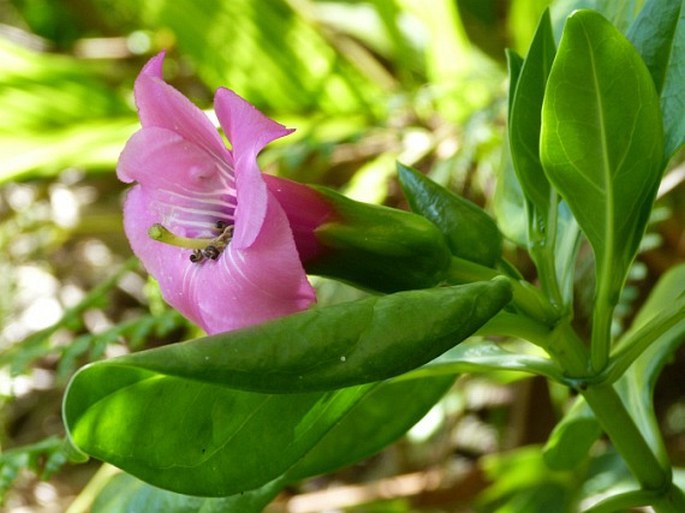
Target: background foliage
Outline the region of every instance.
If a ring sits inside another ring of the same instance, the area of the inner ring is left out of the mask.
[[[113,174],[119,151],[138,125],[132,98],[132,82],[144,62],[161,48],[169,49],[167,80],[202,107],[210,108],[214,88],[225,84],[277,120],[298,130],[261,156],[266,170],[302,181],[330,185],[357,199],[404,207],[394,168],[398,158],[493,212],[508,239],[505,252],[526,274],[533,270],[516,246],[525,229],[518,190],[513,186],[505,141],[506,89],[505,47],[525,55],[541,12],[550,4],[556,40],[564,17],[576,7],[596,8],[622,29],[627,29],[642,5],[642,1],[580,0],[347,0],[216,0],[199,2],[191,0],[14,0],[0,2],[0,363],[0,442],[2,449],[0,491],[6,491],[5,508],[27,511],[86,511],[112,471],[97,464],[65,465],[59,405],[65,384],[76,368],[90,361],[192,337],[196,330],[166,306],[131,256],[121,228],[120,198],[124,189]],[[604,444],[598,443],[592,460],[578,470],[549,472],[538,450],[567,404],[568,393],[539,379],[490,374],[465,377],[409,434],[392,447],[350,469],[291,488],[270,507],[275,511],[317,511],[338,505],[352,511],[568,511],[579,482],[591,483],[584,496],[602,493],[602,475],[625,472]],[[613,329],[618,330],[644,300],[645,292],[666,270],[685,256],[685,170],[682,154],[673,160],[660,188],[658,206]],[[657,407],[674,464],[684,464],[685,405],[682,360],[677,357],[656,385]],[[362,294],[336,283],[316,280],[320,303],[340,302]],[[120,511],[115,490],[136,487],[127,476],[118,476],[99,498],[99,511]],[[590,258],[577,269],[578,291],[591,274]],[[578,296],[579,312],[589,299]],[[138,495],[129,500],[151,501]]]

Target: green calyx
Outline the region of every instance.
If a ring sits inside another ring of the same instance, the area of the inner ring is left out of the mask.
[[[335,219],[320,226],[315,231],[316,240],[327,250],[320,256],[305,264],[307,272],[344,280],[367,289],[385,292],[431,287],[440,282],[449,266],[450,252],[445,238],[437,227],[424,217],[401,210],[358,202],[327,189],[316,187],[317,191],[325,197],[337,215]]]

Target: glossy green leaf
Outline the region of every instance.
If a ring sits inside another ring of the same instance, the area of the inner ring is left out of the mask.
[[[353,463],[375,453],[402,435],[425,415],[454,382],[455,374],[441,374],[418,379],[399,379],[381,383],[364,395],[301,461],[288,471],[287,476],[290,481],[331,471]]]
[[[658,101],[652,80],[640,57],[629,42],[604,18],[592,11],[577,11],[568,20],[548,82],[543,109],[541,143],[542,161],[547,175],[566,200],[594,249],[600,270],[611,271],[614,295],[619,290],[642,237],[662,170],[661,150],[663,145]]]
[[[434,223],[446,238],[452,254],[458,257],[492,267],[501,258],[502,248],[502,237],[493,219],[478,206],[444,188],[416,170],[397,162],[399,180],[412,211],[422,215]]]
[[[602,433],[599,423],[590,408],[582,397],[578,397],[571,408],[553,430],[543,450],[544,460],[549,467],[556,470],[571,470],[578,467],[588,456],[591,447],[598,440]]]
[[[110,373],[138,380],[140,376],[178,377],[238,389],[271,393],[293,393],[332,389],[383,380],[411,370],[430,361],[471,335],[511,300],[511,289],[507,279],[496,279],[457,286],[404,292],[325,307],[312,309],[256,326],[141,352],[93,364],[82,369],[74,376],[70,393],[83,389],[86,381],[106,382]]]
[[[664,156],[667,160],[685,141],[685,71],[685,61],[682,56],[682,50],[685,46],[685,0],[648,0],[628,32],[628,37],[642,56],[651,74],[660,96],[665,136]]]
[[[541,114],[546,83],[555,57],[556,47],[553,36],[549,12],[545,11],[541,19],[527,55],[521,69],[511,104],[508,120],[508,129],[511,155],[520,184],[527,199],[531,201],[539,215],[545,220],[550,209],[550,205],[552,190],[542,167],[539,154]]]
[[[663,137],[659,101],[650,75],[641,58],[629,41],[601,15],[591,11],[577,11],[568,18],[548,81],[543,105],[541,139],[541,159],[548,178],[566,201],[593,248],[595,256],[597,283],[593,329],[592,359],[594,368],[603,369],[608,355],[611,314],[645,229],[662,172]]]
[[[180,494],[154,487],[128,474],[123,473],[114,476],[107,484],[96,498],[91,509],[91,513],[251,513],[260,513],[263,509],[279,492],[283,485],[281,481],[277,480],[257,489],[227,497],[217,498],[196,497]]]
[[[333,470],[353,463],[376,452],[402,435],[425,414],[444,393],[454,381],[454,376],[440,376],[434,378],[385,382],[373,387],[339,418],[335,424],[295,465],[273,480],[255,489],[221,498],[193,497],[172,492],[151,486],[129,475],[116,476],[99,495],[93,507],[93,513],[132,513],[138,511],[168,513],[204,512],[241,513],[259,512],[285,486],[300,479]],[[399,401],[404,403],[404,408],[396,408]],[[273,429],[281,429],[280,424],[275,423]]]
[[[73,377],[65,394],[63,413],[68,433],[73,444],[84,452],[119,467],[151,484],[184,494],[208,496],[225,496],[256,488],[280,476],[301,459],[374,385],[349,387],[354,384],[382,380],[426,363],[471,334],[511,300],[509,281],[498,279],[461,286],[400,293],[306,311],[258,326],[121,357],[85,366]],[[388,442],[382,432],[379,439],[366,451]],[[407,429],[406,420],[389,426],[394,429]],[[330,392],[305,392],[344,387],[349,388]],[[235,389],[274,391],[277,395]],[[425,408],[427,404],[420,402],[414,407]]]
[[[541,375],[561,383],[565,382],[563,372],[552,360],[520,351],[507,350],[491,340],[472,339],[465,342],[445,353],[428,364],[406,375],[406,378],[426,377],[447,374],[507,371]],[[398,379],[405,379],[404,376]]]
[[[333,392],[284,395],[273,395],[233,390],[226,387],[126,368],[98,366],[93,372],[81,373],[72,381],[66,394],[63,416],[71,442],[85,453],[112,464],[153,485],[179,493],[211,497],[229,496],[259,487],[279,477],[305,454],[373,385],[348,388]]]

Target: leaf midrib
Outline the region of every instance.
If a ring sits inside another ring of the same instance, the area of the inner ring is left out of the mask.
[[[604,239],[604,249],[601,264],[604,271],[610,267],[613,257],[613,253],[614,243],[613,239],[614,231],[614,192],[611,186],[612,181],[609,157],[607,135],[605,128],[604,108],[595,60],[594,49],[587,31],[583,28],[583,32],[589,49],[588,54],[590,58],[590,64],[597,108],[597,120],[599,124],[601,148],[602,150],[602,176],[604,183],[605,206]],[[597,252],[601,248],[595,248]],[[607,272],[602,272],[603,276]]]

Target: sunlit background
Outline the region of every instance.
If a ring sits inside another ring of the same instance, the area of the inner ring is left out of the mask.
[[[2,448],[0,486],[7,512],[87,512],[104,479],[96,461],[80,465],[64,464],[60,400],[70,374],[88,361],[192,337],[198,332],[165,305],[132,256],[122,230],[120,206],[124,187],[113,174],[118,154],[138,125],[132,95],[133,82],[143,63],[158,51],[167,50],[165,78],[204,109],[210,109],[214,89],[228,86],[279,122],[298,130],[262,153],[264,170],[301,181],[330,185],[359,200],[405,207],[394,176],[396,160],[415,166],[439,182],[486,208],[498,221],[508,239],[508,256],[528,275],[533,269],[514,244],[525,236],[520,199],[511,185],[505,140],[507,89],[505,47],[524,55],[541,12],[550,2],[556,28],[575,6],[600,8],[620,29],[629,26],[642,1],[456,0],[60,0],[0,0],[0,343],[0,444]],[[545,470],[539,452],[568,395],[540,380],[508,375],[467,377],[403,439],[379,455],[344,471],[300,484],[281,496],[269,511],[444,512],[451,511],[558,512],[575,484],[587,479],[590,469],[556,474]],[[685,171],[678,157],[665,178],[656,215],[620,310],[628,320],[652,283],[669,267],[685,257]],[[676,463],[684,463],[685,407],[683,373],[665,372],[657,403]],[[348,300],[361,293],[334,283],[317,280],[320,303]],[[592,484],[602,493],[602,472],[622,471],[609,453]],[[580,265],[577,280],[587,279],[590,270]]]

